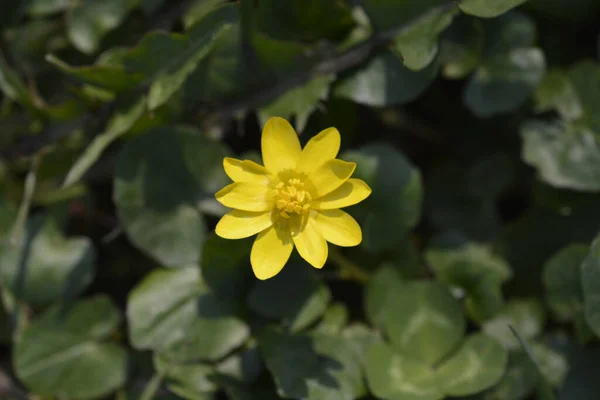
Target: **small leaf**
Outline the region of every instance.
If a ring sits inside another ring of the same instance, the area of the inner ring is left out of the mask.
[[[304,264],[291,262],[278,275],[271,279],[264,281],[257,281],[247,298],[247,304],[251,310],[267,318],[282,319],[283,324],[288,325],[291,331],[298,331],[305,328],[323,315],[330,300],[331,295],[328,287],[318,280],[310,269]]]
[[[412,282],[404,285],[402,290],[392,293],[388,300],[390,304],[384,308],[383,325],[392,345],[399,353],[432,365],[440,361],[455,349],[460,343],[465,332],[466,323],[460,305],[442,284],[435,282]]]
[[[103,342],[116,330],[121,318],[117,309],[108,298],[99,296],[75,303],[72,307],[56,306],[49,309],[23,331],[23,335],[16,345],[13,358],[17,376],[31,390],[39,395],[81,399],[91,399],[103,397],[125,384],[127,372],[127,353],[121,346]]]
[[[463,15],[456,17],[448,29],[444,32],[441,46],[442,74],[446,79],[461,79],[467,77],[480,63],[483,55],[484,43],[484,33],[481,21],[473,18],[469,18]]]
[[[135,349],[152,349],[161,352],[164,357],[173,362],[181,363],[191,360],[217,360],[243,343],[249,335],[249,329],[243,321],[238,319],[229,305],[218,300],[202,282],[198,268],[182,268],[171,270],[155,270],[133,289],[128,298],[127,309],[130,339]]]
[[[95,0],[82,0],[77,2],[68,15],[67,24],[67,30],[69,38],[75,47],[79,50],[85,53],[93,53],[99,47],[100,42],[104,35],[121,24],[125,18],[129,10],[128,0],[106,0],[99,2]]]
[[[357,168],[354,176],[365,181],[372,188],[372,194],[362,203],[354,207],[356,217],[361,223],[363,230],[363,244],[368,250],[377,251],[388,249],[397,249],[400,243],[404,242],[409,231],[414,228],[420,219],[423,194],[423,186],[420,172],[403,154],[383,143],[372,143],[356,150],[347,152],[340,158],[345,160],[357,162]],[[389,235],[392,230],[395,235]]]
[[[562,123],[558,121],[550,122],[530,121],[521,126],[521,136],[523,140],[522,159],[537,169],[541,179],[554,187],[584,191],[600,191],[600,141],[597,134],[585,126]]]
[[[404,65],[411,70],[416,71],[423,69],[433,62],[439,50],[438,39],[438,35],[451,25],[452,21],[458,10],[453,8],[449,9],[443,8],[437,8],[420,19],[407,27],[394,39],[394,48],[401,54],[404,61]]]
[[[303,132],[309,117],[316,109],[320,101],[326,100],[329,93],[329,86],[334,77],[330,75],[325,76],[319,75],[314,78],[302,86],[287,91],[282,95],[273,101],[261,107],[258,111],[258,118],[262,127],[271,116],[278,116],[289,120],[291,117],[295,117],[295,127],[298,133]]]
[[[108,123],[105,131],[96,137],[93,142],[89,145],[71,168],[63,184],[64,187],[73,185],[79,181],[87,171],[100,157],[105,149],[113,142],[128,131],[142,116],[146,108],[146,102],[144,96],[133,101],[129,100],[117,110]]]
[[[459,6],[463,12],[479,17],[488,18],[492,18],[497,17],[526,2],[528,0],[460,0]]]
[[[455,1],[449,0],[423,0],[418,2],[401,0],[402,1],[386,0],[363,0],[361,3],[377,29],[381,30],[396,29],[410,29],[410,25],[417,22],[420,18],[426,18],[427,15],[435,14],[443,10],[447,10],[456,7]]]
[[[207,199],[212,200],[215,192],[228,182],[222,168],[222,159],[227,153],[223,146],[194,130],[177,127],[163,127],[154,129],[129,141],[121,151],[117,160],[115,181],[114,200],[117,205],[119,217],[129,237],[136,246],[165,266],[176,267],[194,265],[199,262],[206,233],[204,218],[200,210],[200,203]]]
[[[485,322],[483,326],[483,331],[500,342],[508,349],[517,349],[520,345],[509,327],[513,327],[519,331],[524,338],[529,339],[534,339],[541,333],[545,322],[545,315],[543,305],[539,303],[536,299],[512,299],[497,316]]]
[[[529,359],[530,363],[530,367],[537,372],[537,384],[538,398],[541,400],[556,400],[556,397],[552,388],[548,381],[546,379],[542,371],[539,361],[537,360],[534,352],[526,341],[520,335],[516,330],[511,327],[511,330],[518,340]]]
[[[546,67],[545,58],[542,50],[533,46],[535,31],[535,24],[526,16],[513,12],[490,21],[484,25],[486,40],[486,48],[482,64],[475,72],[469,81],[464,93],[464,103],[475,114],[480,117],[487,117],[512,111],[519,107],[527,100],[543,77]]]
[[[457,352],[444,362],[436,372],[437,381],[445,394],[452,396],[463,396],[478,393],[490,387],[499,382],[505,372],[508,360],[508,353],[499,343],[483,334],[473,334],[466,339]]]
[[[365,369],[368,385],[372,393],[379,398],[390,400],[437,400],[443,398],[443,393],[439,388],[433,368],[425,362],[413,359],[408,356],[397,353],[387,344],[381,342],[372,345],[368,352]]]
[[[489,247],[482,245],[467,242],[458,247],[434,246],[428,249],[425,256],[438,277],[440,281],[459,287],[467,293],[466,305],[471,317],[477,321],[482,321],[492,316],[499,311],[503,303],[501,291],[502,283],[509,279],[512,273],[510,268],[504,260],[492,253]]]
[[[393,303],[389,300],[394,298],[396,292],[403,291],[404,281],[396,269],[393,266],[385,265],[377,270],[371,277],[368,282],[365,292],[364,303],[364,307],[369,321],[375,326],[382,326],[385,316],[385,309],[388,307],[393,307]]]
[[[278,394],[283,397],[299,398],[311,400],[356,399],[366,394],[362,378],[360,360],[356,358],[349,340],[335,336],[321,334],[311,335],[292,335],[269,329],[259,337],[260,348],[268,368],[272,373],[278,389]]]
[[[190,74],[195,70],[202,59],[207,56],[221,35],[231,29],[232,25],[237,19],[236,7],[227,5],[216,9],[191,27],[189,32],[181,42],[179,51],[173,58],[169,59],[151,84],[148,95],[148,108],[153,110],[164,104],[184,83]]]
[[[563,248],[547,261],[544,267],[543,276],[543,280],[546,291],[547,302],[554,314],[561,320],[570,320],[574,318],[575,314],[581,313],[583,308],[583,296],[581,280],[582,264],[589,252],[589,246],[585,245],[574,244]]]
[[[153,359],[154,365],[158,373],[162,375],[165,382],[170,391],[179,395],[185,398],[200,399],[217,390],[219,386],[213,381],[212,377],[216,372],[214,366],[208,364],[196,363],[174,363],[155,352]]]
[[[431,84],[438,74],[439,62],[433,61],[428,67],[416,72],[405,67],[401,59],[394,52],[384,52],[369,60],[367,64],[351,72],[347,76],[342,76],[334,88],[333,92],[335,96],[349,99],[361,104],[376,107],[383,107],[407,103],[414,100]]]
[[[338,335],[347,324],[349,319],[349,312],[347,307],[342,302],[336,302],[329,306],[323,315],[323,317],[316,327],[311,331],[314,333],[334,335]]]
[[[16,298],[35,305],[46,304],[60,299],[65,300],[73,299],[91,283],[94,273],[95,252],[92,242],[86,237],[65,238],[60,231],[57,221],[49,216],[35,216],[27,222],[26,229],[20,240],[15,244],[9,242],[3,243],[0,249],[0,275],[3,286],[10,291]]]
[[[585,319],[596,335],[600,337],[600,240],[598,237],[592,242],[589,253],[582,265],[581,280],[584,298],[584,307]]]

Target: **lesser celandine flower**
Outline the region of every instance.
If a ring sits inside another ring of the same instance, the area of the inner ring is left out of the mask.
[[[252,267],[256,277],[262,280],[270,278],[279,273],[289,259],[294,246],[302,257],[315,268],[322,268],[328,256],[328,242],[340,246],[356,246],[362,241],[361,227],[350,215],[340,209],[357,203],[370,196],[371,190],[363,180],[350,178],[357,164],[336,159],[340,146],[340,135],[337,129],[329,128],[310,139],[302,150],[297,134],[289,123],[282,118],[274,117],[269,119],[263,129],[261,142],[264,167],[250,160],[224,159],[224,170],[234,182],[216,193],[216,199],[225,206],[234,209],[222,217],[216,228],[216,234],[227,239],[241,239],[257,234],[250,255]]]

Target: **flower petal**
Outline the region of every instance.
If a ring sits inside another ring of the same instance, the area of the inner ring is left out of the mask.
[[[215,198],[226,207],[242,210],[258,212],[272,210],[272,194],[267,186],[255,183],[243,182],[236,182],[225,187],[215,194]]]
[[[250,258],[253,271],[256,277],[261,280],[266,280],[278,274],[282,269],[288,260],[290,256],[294,246],[288,230],[280,229],[273,226],[258,234],[253,245]]]
[[[314,221],[316,227],[325,240],[336,245],[345,247],[356,246],[362,241],[362,232],[360,227],[354,218],[347,213],[341,210],[325,210],[316,213]]]
[[[348,162],[337,159],[327,161],[309,175],[309,180],[314,187],[314,194],[313,198],[319,198],[333,191],[339,187],[350,178],[356,167],[355,162]]]
[[[276,117],[271,117],[264,126],[261,139],[262,155],[264,165],[267,170],[273,174],[277,174],[283,171],[295,169],[299,157],[301,153],[301,146],[297,134],[289,122],[282,118]]]
[[[259,213],[237,210],[232,210],[221,218],[217,224],[215,231],[218,236],[227,239],[240,239],[252,236],[272,226],[271,211]]]
[[[293,238],[294,243],[299,254],[304,259],[314,267],[319,269],[323,267],[328,257],[328,247],[326,241],[317,229],[312,217],[307,220],[304,226]]]
[[[328,128],[318,134],[310,139],[302,151],[296,170],[302,173],[311,173],[327,161],[335,159],[339,151],[341,140],[339,132],[336,128]]]
[[[350,206],[359,203],[368,197],[371,193],[371,189],[363,180],[352,178],[349,179],[338,188],[326,195],[315,201],[312,206],[317,209],[324,210],[336,209]]]
[[[268,184],[270,181],[269,173],[266,168],[250,160],[240,160],[233,158],[225,157],[223,161],[223,166],[226,173],[233,182],[250,182]]]

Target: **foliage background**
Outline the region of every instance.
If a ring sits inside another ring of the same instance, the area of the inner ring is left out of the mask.
[[[582,400],[600,398],[600,242],[595,241],[600,219],[600,4],[595,0],[245,0],[235,3],[218,0],[4,0],[0,6],[0,277],[2,291],[0,395],[11,399],[272,399],[354,399],[427,400],[447,397],[490,400],[547,399]],[[224,212],[212,195],[227,182],[220,165],[224,155],[259,159],[260,127],[272,114],[291,119],[303,140],[332,125],[342,132],[343,159],[359,161],[357,174],[374,188],[371,198],[349,210],[363,226],[364,240],[360,247],[334,252],[323,271],[314,271],[297,257],[274,279],[261,283],[251,275],[248,241],[224,241],[213,233],[214,224]]]

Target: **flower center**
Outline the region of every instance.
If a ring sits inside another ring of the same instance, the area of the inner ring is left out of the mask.
[[[299,215],[306,214],[310,208],[310,203],[312,198],[308,191],[304,189],[304,183],[295,178],[290,178],[286,184],[283,182],[279,182],[273,192],[275,196],[275,204],[277,209],[280,210],[280,215],[285,218],[290,218],[290,214],[297,214]]]

